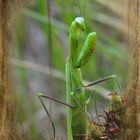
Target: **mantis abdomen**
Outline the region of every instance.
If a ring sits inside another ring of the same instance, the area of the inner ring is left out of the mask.
[[[73,109],[72,109],[68,107],[67,112],[68,118],[67,123],[68,121],[68,132],[70,132],[68,136],[69,137],[68,140],[72,140],[74,138],[77,140],[84,140],[84,138],[78,137],[78,134],[84,134],[86,133],[87,125],[85,113],[83,111],[85,108],[85,92],[82,83],[81,79],[82,81],[81,73],[80,69],[74,68],[71,65],[68,60],[68,62],[66,64],[66,78],[68,79],[66,85],[67,83],[67,103],[70,104],[77,106]],[[80,87],[81,87],[80,90],[79,90],[74,93],[74,90]],[[69,138],[72,137],[74,137],[73,138]]]

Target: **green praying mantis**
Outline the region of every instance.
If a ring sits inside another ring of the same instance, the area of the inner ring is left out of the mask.
[[[84,67],[84,66],[88,61],[91,56],[95,50],[96,44],[96,32],[92,32],[88,34],[83,46],[81,47],[79,44],[79,40],[80,32],[81,32],[85,31],[86,25],[85,26],[85,21],[83,17],[76,17],[74,21],[72,22],[70,30],[69,41],[69,55],[66,61],[66,81],[67,99],[67,103],[62,102],[56,99],[46,96],[41,93],[38,94],[39,98],[45,109],[50,119],[54,131],[53,138],[54,140],[56,139],[55,132],[55,128],[52,120],[41,98],[43,97],[48,98],[51,100],[61,103],[67,106],[67,124],[68,140],[84,140],[86,139],[84,135],[80,135],[82,134],[86,134],[89,132],[88,127],[88,121],[86,111],[87,113],[87,104],[88,104],[90,100],[92,95],[87,100],[86,97],[85,87],[91,86],[110,79],[116,79],[116,76],[114,75],[109,76],[95,81],[87,85],[84,85],[80,68]]]
[[[78,17],[72,22],[71,26],[69,40],[69,55],[67,59],[66,68],[66,77],[67,97],[67,102],[68,104],[72,104],[76,106],[76,108],[72,109],[68,107],[67,110],[67,118],[68,136],[68,140],[73,140],[76,136],[76,134],[82,133],[86,133],[87,123],[87,119],[84,112],[83,113],[83,108],[85,111],[86,107],[86,103],[84,87],[82,80],[82,78],[80,68],[84,66],[88,61],[90,57],[95,49],[96,43],[96,34],[95,32],[89,33],[85,42],[82,48],[79,48],[79,37],[80,31],[84,31],[85,29],[85,21],[83,17]],[[85,139],[79,137],[74,139],[80,140],[84,140]],[[74,92],[75,88],[76,89],[79,88],[79,90],[78,92]]]

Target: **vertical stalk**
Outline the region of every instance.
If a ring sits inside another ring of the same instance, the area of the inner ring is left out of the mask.
[[[47,32],[48,38],[48,51],[49,49],[48,53],[49,52],[48,54],[49,58],[48,56],[49,60],[49,69],[50,67],[49,72],[50,72],[49,79],[49,93],[52,97],[52,79],[51,75],[52,61],[52,30],[51,15],[51,1],[49,0],[47,0],[47,9],[48,23],[48,34]]]
[[[48,90],[49,96],[52,96],[52,79],[51,75],[52,59],[52,25],[51,21],[52,23],[51,18],[51,1],[49,0],[38,0],[38,6],[40,14],[43,14],[41,15],[46,16],[47,14],[48,18],[48,23],[46,27],[46,24],[43,24],[42,27],[43,30],[45,35],[47,47],[48,53],[47,51],[48,61],[49,71],[50,75],[49,73],[48,83],[49,91]],[[50,108],[51,110],[51,105]]]
[[[0,38],[0,139],[1,139],[5,138],[5,140],[11,140],[12,138],[12,123],[11,123],[13,119],[13,110],[11,104],[12,103],[10,90],[9,77],[8,66],[7,61],[8,57],[7,55],[8,51],[7,44],[8,46],[7,38],[8,32],[7,27],[8,19],[7,19],[9,15],[8,6],[8,1],[1,0],[0,3]]]
[[[126,22],[127,26],[128,24],[128,30],[129,34],[127,34],[129,46],[130,46],[129,50],[130,54],[131,70],[130,74],[131,76],[129,82],[129,83],[125,97],[126,97],[127,105],[124,112],[125,119],[127,126],[123,126],[122,131],[122,135],[121,139],[124,140],[139,140],[140,138],[140,96],[140,31],[139,33],[140,27],[140,1],[138,0],[133,0],[135,1],[129,0],[125,0],[125,5],[127,5],[127,11],[124,11],[127,13],[125,18],[127,19]]]
[[[0,0],[0,139],[3,140],[16,140],[15,128],[14,119],[14,114],[13,100],[11,92],[11,87],[10,78],[9,73],[10,75],[8,61],[9,54],[9,50],[8,46],[10,43],[10,35],[9,24],[12,24],[11,20],[10,20],[13,13],[11,11],[11,7],[16,4],[15,1],[10,2],[9,0]]]

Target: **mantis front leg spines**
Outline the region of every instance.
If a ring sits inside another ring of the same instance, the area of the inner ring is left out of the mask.
[[[68,136],[68,140],[84,140],[85,138],[84,136],[78,137],[76,137],[76,135],[81,134],[85,134],[87,131],[87,117],[85,113],[86,111],[86,105],[85,90],[84,90],[82,78],[80,68],[85,65],[88,61],[90,57],[95,49],[96,43],[96,34],[95,32],[89,33],[85,42],[82,48],[80,48],[79,43],[79,39],[80,31],[84,31],[85,29],[85,21],[83,17],[78,17],[72,22],[71,27],[69,39],[69,55],[67,59],[66,68],[66,76],[67,96],[67,103],[70,104],[74,105],[77,107],[74,109],[68,107],[67,110],[67,120]],[[78,92],[74,92],[75,88],[76,89],[79,88]]]

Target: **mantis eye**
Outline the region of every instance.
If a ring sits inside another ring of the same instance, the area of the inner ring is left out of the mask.
[[[77,17],[76,19],[75,17],[75,22],[78,27],[83,31],[85,30],[85,21],[83,17]]]

